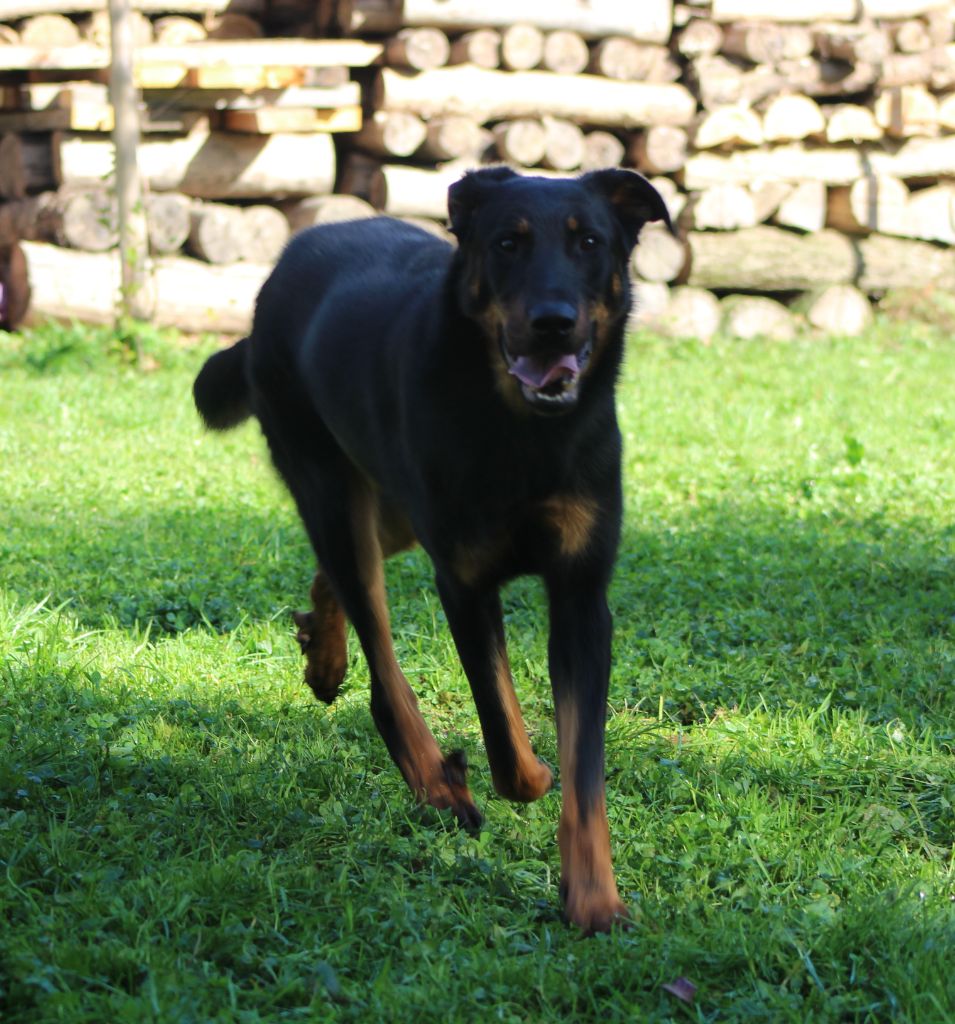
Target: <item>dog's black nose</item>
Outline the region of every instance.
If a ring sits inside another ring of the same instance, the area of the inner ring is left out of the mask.
[[[531,327],[536,334],[542,336],[565,338],[570,335],[576,325],[577,311],[571,303],[556,301],[540,302],[529,309],[529,319]]]

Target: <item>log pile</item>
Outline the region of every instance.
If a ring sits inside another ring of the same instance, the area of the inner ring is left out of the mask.
[[[253,276],[274,259],[292,229],[377,211],[444,224],[447,186],[466,168],[502,160],[531,173],[566,174],[608,165],[634,166],[652,178],[665,195],[678,230],[675,238],[655,225],[645,229],[632,266],[639,303],[636,321],[707,337],[719,328],[785,339],[795,321],[850,334],[866,322],[870,299],[899,286],[955,288],[955,4],[946,0],[654,0],[629,5],[611,0],[482,0],[138,0],[140,35],[136,74],[143,93],[141,166],[149,189],[150,243],[159,260],[197,260],[222,267],[245,262]],[[109,188],[111,115],[103,69],[107,64],[105,0],[4,0],[0,20],[0,230],[33,241],[28,254],[52,244],[71,247],[55,258],[77,260],[116,244]],[[214,307],[202,325],[215,326]]]

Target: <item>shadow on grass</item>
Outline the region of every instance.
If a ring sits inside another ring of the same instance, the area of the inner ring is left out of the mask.
[[[717,709],[754,701],[817,704],[826,698],[882,718],[917,721],[922,714],[951,710],[955,665],[955,525],[891,523],[875,517],[860,522],[825,511],[787,514],[761,508],[715,506],[693,509],[653,530],[626,529],[611,597],[616,623],[613,699],[665,701],[672,714],[688,721]],[[48,598],[91,628],[150,626],[154,637],[197,627],[227,632],[243,621],[269,621],[290,607],[305,607],[314,562],[293,509],[284,505],[271,518],[239,508],[175,507],[121,517],[110,514],[93,522],[69,520],[40,504],[13,510],[7,521],[7,554],[16,553],[5,582],[21,604]],[[420,620],[422,591],[433,592],[429,562],[419,551],[390,562],[389,581],[396,631],[409,622],[426,634],[434,624]],[[505,598],[515,638],[542,664],[546,657],[546,613],[539,588],[517,583]]]

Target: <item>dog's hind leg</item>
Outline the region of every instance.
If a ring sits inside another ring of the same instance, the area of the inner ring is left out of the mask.
[[[538,759],[532,750],[512,681],[507,654],[500,602],[497,589],[492,587],[471,588],[445,578],[439,578],[439,591],[453,637],[470,685],[480,719],[495,790],[507,799],[523,802],[535,801],[550,789],[552,782],[551,770]]]
[[[333,628],[324,630],[323,639],[344,643],[335,608],[342,610],[356,631],[370,669],[372,715],[387,748],[417,798],[440,809],[450,808],[464,827],[475,828],[482,821],[466,783],[466,764],[460,752],[444,757],[418,709],[417,700],[397,662],[392,643],[385,591],[381,534],[393,546],[379,515],[378,500],[372,488],[346,463],[341,453],[326,450],[320,463],[316,457],[296,456],[294,469],[284,461],[282,448],[273,444],[273,455],[297,502],[321,567],[312,596],[318,591],[316,606],[332,612]]]

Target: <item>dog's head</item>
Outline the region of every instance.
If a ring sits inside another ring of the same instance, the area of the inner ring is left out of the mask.
[[[464,313],[479,323],[489,339],[500,385],[507,396],[538,412],[565,412],[575,407],[583,384],[614,337],[620,337],[630,304],[628,261],[641,227],[649,220],[670,223],[665,201],[647,180],[635,172],[617,169],[593,172],[574,179],[523,177],[503,166],[468,173],[449,190],[450,225],[459,242],[459,303]]]

